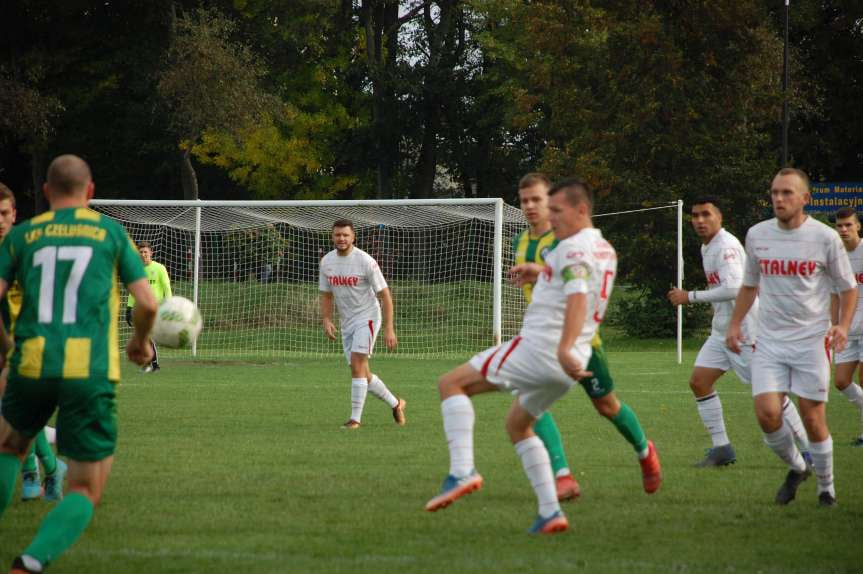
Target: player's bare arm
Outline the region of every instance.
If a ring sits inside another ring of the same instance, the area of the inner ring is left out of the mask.
[[[690,302],[688,292],[684,290],[675,287],[670,290],[667,294],[668,299],[674,306],[685,305]]]
[[[831,315],[831,325],[835,325],[839,323],[839,296],[836,294],[831,294],[831,307],[830,311]]]
[[[383,319],[385,343],[388,349],[392,350],[396,348],[397,344],[397,340],[394,329],[394,306],[392,297],[389,288],[384,288],[378,293],[381,303]]]
[[[835,351],[841,351],[845,349],[848,339],[847,335],[857,306],[857,288],[853,287],[838,294],[838,305],[839,309],[838,314],[840,318],[839,322],[833,324],[828,332],[828,339]]]
[[[331,340],[336,340],[337,329],[332,319],[333,315],[333,294],[330,292],[322,292],[320,294],[320,309],[322,320],[322,326],[327,337]]]
[[[135,299],[135,306],[133,310],[133,322],[134,332],[127,345],[127,355],[130,360],[139,365],[147,364],[153,359],[153,353],[150,343],[149,335],[153,325],[158,307],[147,278],[142,278],[127,285],[127,289]]]
[[[572,355],[571,350],[583,328],[587,313],[587,295],[583,293],[576,293],[567,297],[563,328],[561,338],[557,352],[558,359],[565,373],[576,380],[591,376],[592,372],[584,370],[584,366]]]
[[[509,280],[518,287],[521,287],[527,284],[535,284],[538,278],[543,269],[543,266],[536,263],[525,263],[513,266],[509,270]]]
[[[734,310],[728,328],[726,336],[726,346],[734,353],[739,354],[741,351],[740,345],[743,340],[741,325],[744,318],[752,306],[757,296],[757,287],[744,285],[740,287],[735,303]]]

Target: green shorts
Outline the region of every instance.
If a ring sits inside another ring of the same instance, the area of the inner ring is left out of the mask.
[[[113,454],[116,446],[117,432],[115,393],[115,384],[105,378],[75,379],[50,379],[38,380],[15,376],[10,377],[2,403],[2,415],[15,430],[28,437],[34,437],[48,422],[56,409],[58,411],[56,423],[58,452],[72,460],[88,462],[99,461]]]
[[[587,394],[591,399],[598,399],[604,397],[614,390],[613,380],[610,374],[608,363],[604,350],[601,346],[592,348],[592,353],[587,365],[587,370],[593,373],[593,377],[582,379],[579,382]]]

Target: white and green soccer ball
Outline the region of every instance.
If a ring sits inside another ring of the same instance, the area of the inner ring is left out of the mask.
[[[200,334],[203,324],[201,315],[196,305],[188,299],[178,296],[173,296],[163,300],[158,309],[154,326],[151,335],[152,339],[158,344],[173,348],[183,348],[190,347]]]

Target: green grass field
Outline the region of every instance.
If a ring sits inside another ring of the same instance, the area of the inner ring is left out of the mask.
[[[814,478],[803,485],[796,501],[782,509],[771,502],[786,470],[761,441],[747,388],[728,375],[720,384],[729,431],[739,456],[737,465],[718,470],[691,468],[709,444],[686,384],[694,354],[687,351],[683,367],[675,364],[673,352],[629,352],[610,347],[609,356],[620,396],[635,409],[663,459],[664,485],[656,495],[644,495],[634,453],[608,422],[597,417],[581,389],[575,389],[553,409],[583,490],[581,500],[564,505],[572,530],[555,537],[530,536],[526,532],[537,510],[534,496],[502,426],[510,395],[488,395],[476,398],[476,463],[486,480],[484,489],[435,514],[423,512],[424,502],[436,493],[449,465],[435,384],[437,375],[455,365],[458,360],[410,360],[388,357],[374,361],[375,369],[391,388],[408,400],[408,426],[396,427],[386,406],[369,395],[363,427],[355,432],[338,429],[349,413],[349,373],[339,358],[271,363],[217,363],[168,360],[159,374],[143,375],[129,369],[119,394],[121,442],[105,498],[85,536],[49,570],[56,573],[251,572],[728,572],[859,572],[863,566],[858,533],[863,520],[863,451],[849,446],[860,425],[855,410],[834,390],[827,410],[833,435],[839,507],[817,509]],[[0,523],[0,565],[5,566],[26,545],[49,507],[46,502],[20,503],[17,498]]]

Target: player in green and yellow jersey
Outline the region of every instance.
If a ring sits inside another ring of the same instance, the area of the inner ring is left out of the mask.
[[[149,241],[139,241],[138,247],[151,290],[159,305],[164,299],[172,296],[171,284],[168,273],[164,265],[152,259],[153,255],[153,249]],[[155,372],[160,370],[157,348],[155,342],[151,340],[151,346],[153,354],[153,359],[151,363],[143,367],[143,372]],[[126,320],[128,324],[132,326],[132,310],[135,305],[135,298],[131,293],[128,297]]]
[[[44,496],[47,501],[59,501],[62,497],[62,486],[66,471],[66,464],[56,457],[48,442],[44,428],[36,435],[32,446],[22,466],[22,483],[21,498],[25,501],[34,500]],[[6,331],[12,333],[15,320],[19,314],[23,295],[17,283],[13,283],[0,301],[0,316]],[[17,214],[15,196],[9,188],[0,183],[0,239],[6,236],[15,222]],[[4,392],[9,371],[5,367],[0,373],[0,401]],[[37,457],[46,472],[44,491],[40,478]]]
[[[134,244],[120,224],[86,207],[95,190],[88,165],[77,156],[63,155],[50,162],[44,189],[51,210],[14,227],[0,245],[0,296],[4,295],[9,285],[17,281],[23,293],[21,311],[15,325],[14,343],[0,326],[0,367],[13,343],[15,348],[9,359],[10,371],[0,419],[0,515],[8,505],[19,468],[33,438],[57,410],[58,450],[69,459],[67,495],[45,518],[32,542],[13,563],[12,572],[40,572],[78,539],[86,528],[99,501],[112,466],[116,440],[115,386],[121,377],[118,332],[119,296],[118,279],[122,280],[138,302],[134,312],[135,330],[126,347],[128,358],[142,366],[152,359],[148,336],[156,314],[156,304]]]
[[[513,249],[515,256],[515,265],[530,263],[544,266],[545,256],[557,243],[549,220],[548,197],[551,182],[545,175],[538,173],[529,173],[520,180],[518,190],[520,205],[529,226],[516,236],[513,242]],[[535,422],[534,431],[540,438],[549,454],[556,482],[558,500],[576,499],[580,494],[580,488],[572,473],[564,451],[561,434],[550,412],[547,412]],[[530,304],[533,288],[533,283],[526,283],[522,287],[526,301]]]

